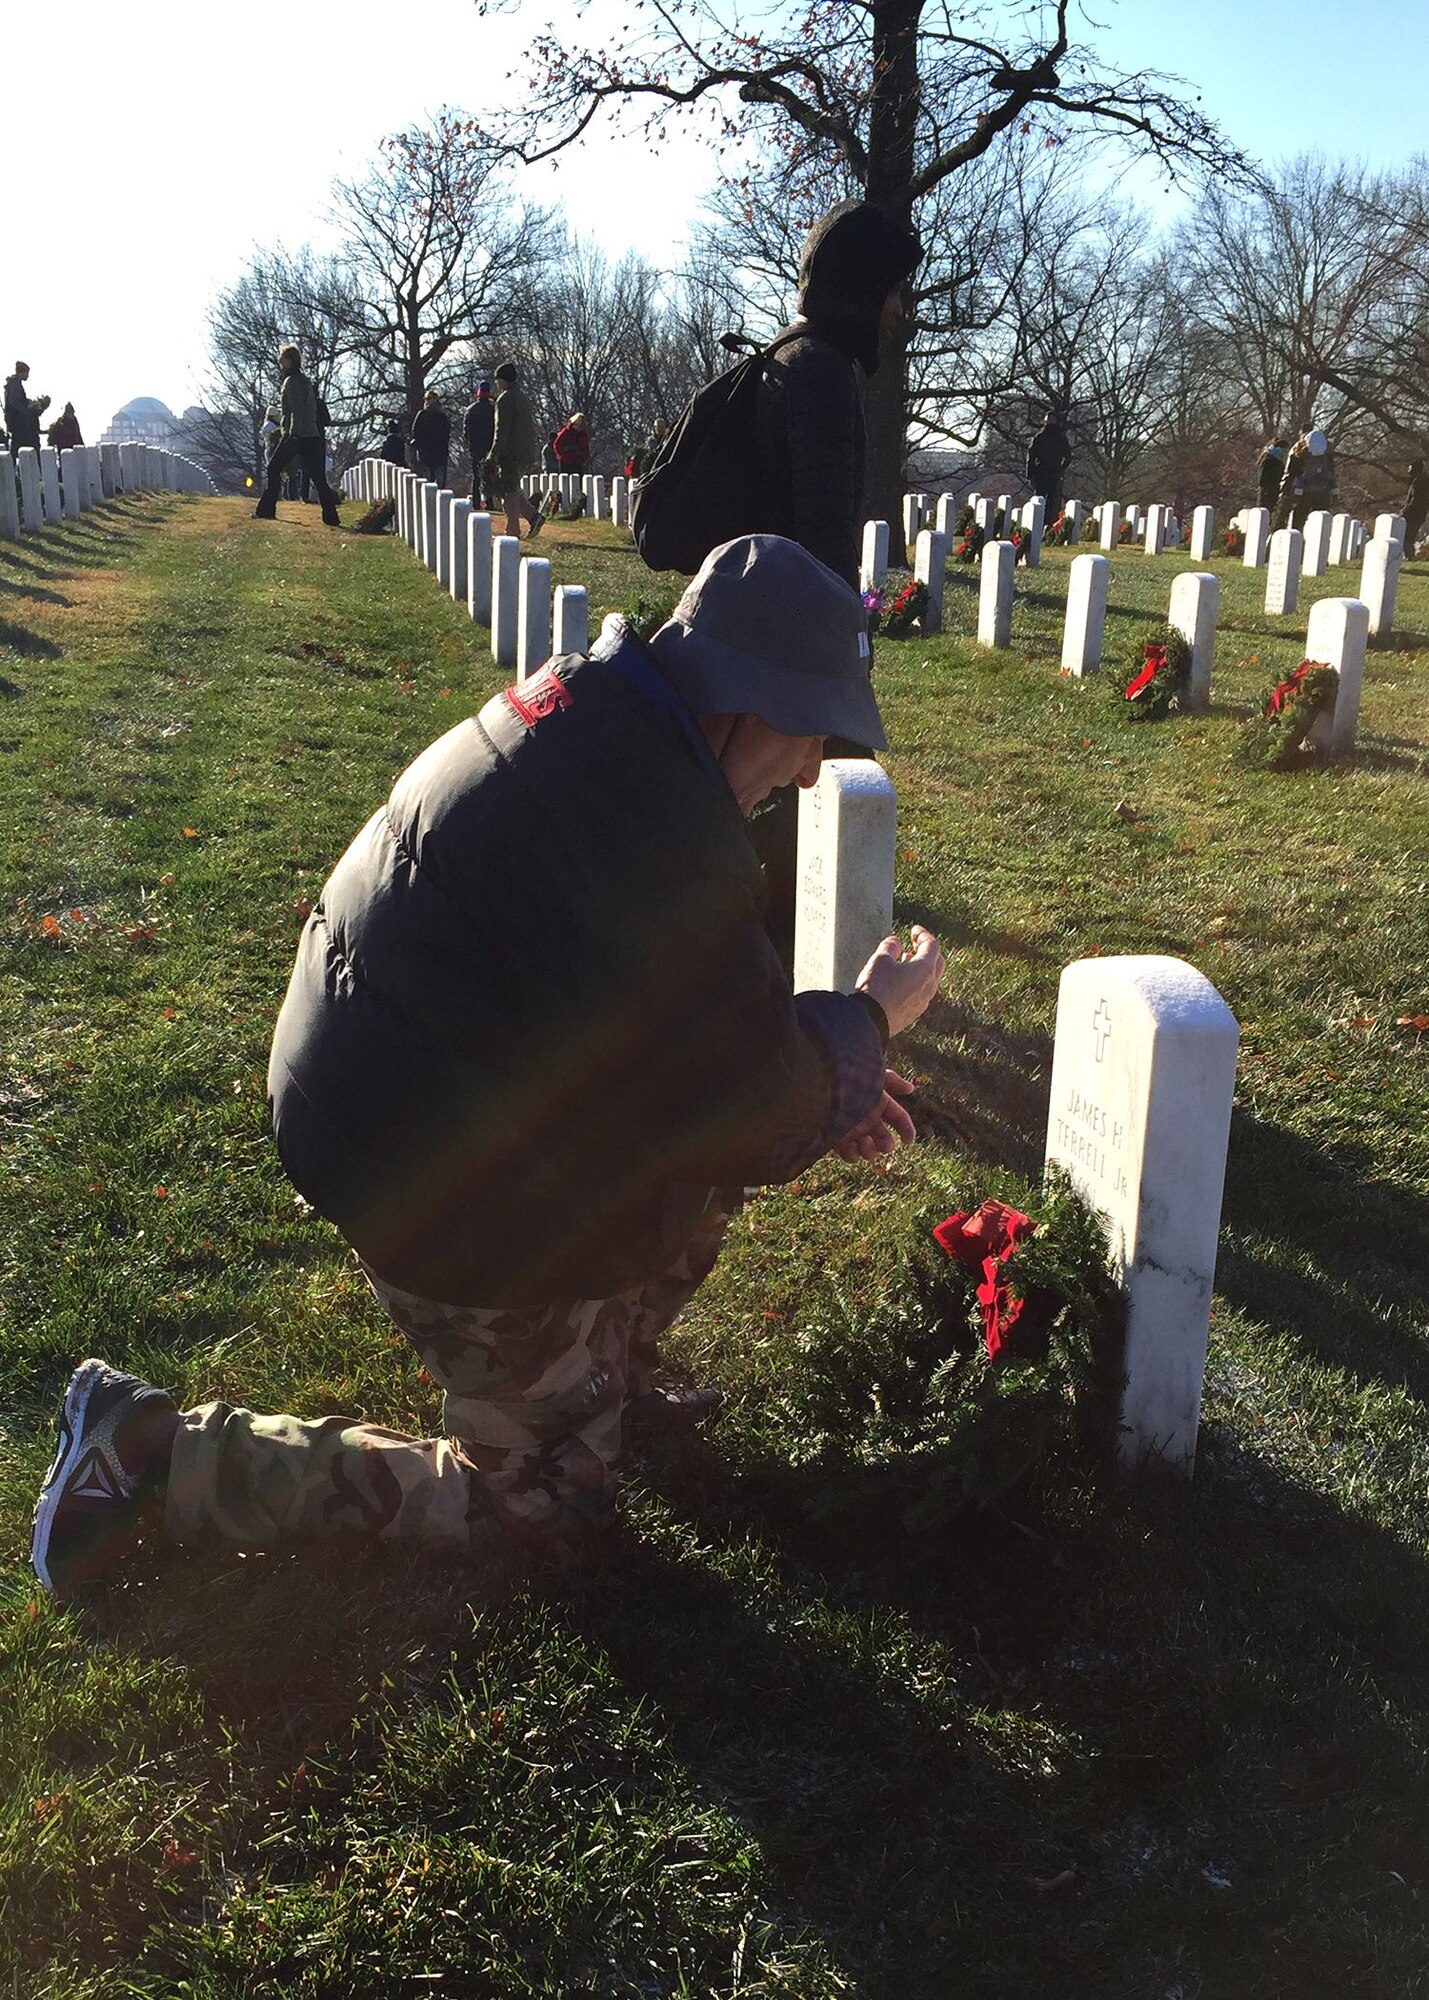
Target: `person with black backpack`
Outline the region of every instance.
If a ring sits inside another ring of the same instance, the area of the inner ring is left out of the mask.
[[[640,480],[632,500],[632,524],[641,555],[651,568],[694,571],[713,547],[741,533],[772,533],[796,541],[848,583],[857,586],[864,491],[864,383],[878,368],[881,346],[903,317],[902,288],[922,257],[921,244],[913,229],[870,203],[849,200],[832,209],[810,230],[801,254],[798,316],[768,344],[698,392]]]

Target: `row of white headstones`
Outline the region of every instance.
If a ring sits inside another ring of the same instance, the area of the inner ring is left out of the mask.
[[[465,603],[472,621],[489,628],[491,653],[496,664],[515,673],[518,682],[534,676],[551,656],[587,650],[590,640],[588,593],[584,587],[565,585],[553,589],[550,560],[521,554],[520,540],[495,531],[494,516],[474,506],[472,501],[385,460],[368,458],[344,474],[344,490],[351,498],[373,502],[388,498],[395,502],[397,532],[455,601]]]
[[[1226,1001],[1195,967],[1167,956],[1131,955],[1080,960],[1061,974],[1045,1154],[1107,1223],[1113,1262],[1126,1290],[1127,1314],[1117,1462],[1130,1475],[1157,1469],[1185,1479],[1193,1471],[1207,1346],[1239,1030]],[[893,929],[897,797],[887,773],[872,759],[826,759],[817,786],[800,794],[794,988],[850,991],[873,946]],[[352,498],[394,498],[400,535],[475,621],[490,625],[493,658],[528,679],[555,653],[587,650],[587,592],[564,585],[551,600],[549,561],[520,556],[516,539],[492,533],[491,516],[399,467],[369,459],[346,476]]]
[[[16,455],[0,450],[0,539],[20,541],[22,533],[38,532],[65,519],[77,520],[83,512],[120,493],[143,490],[168,490],[210,494],[216,490],[208,473],[188,458],[139,441],[62,449],[22,447]]]
[[[1245,535],[1243,566],[1267,569],[1265,614],[1281,618],[1297,612],[1301,575],[1315,576],[1360,557],[1359,596],[1322,599],[1310,609],[1305,657],[1334,668],[1339,679],[1335,704],[1316,726],[1314,744],[1331,759],[1347,755],[1355,740],[1368,639],[1391,634],[1406,539],[1404,516],[1382,513],[1367,540],[1363,524],[1347,515],[1310,514],[1303,530],[1289,527],[1270,533],[1268,510],[1255,507],[1234,519]],[[1095,671],[1101,663],[1110,577],[1108,554],[1088,553],[1073,557],[1069,572],[1061,661],[1063,671],[1078,678]],[[1220,579],[1210,571],[1184,571],[1173,580],[1167,622],[1186,639],[1191,658],[1187,708],[1204,710],[1209,704],[1219,604]],[[986,541],[980,559],[978,642],[994,650],[1010,646],[1017,551],[1008,539]],[[924,631],[941,630],[949,549],[949,528],[920,526],[923,495],[907,495],[903,526],[913,529],[914,575],[928,589]],[[1143,525],[1139,511],[1107,501],[1097,511],[1102,549],[1116,548],[1123,520],[1130,525],[1148,554],[1162,554],[1173,518],[1168,508],[1152,506]],[[889,527],[885,521],[865,523],[861,579],[865,590],[882,588],[889,570]],[[1020,510],[1030,566],[1040,563],[1043,501],[1038,497]],[[1214,533],[1213,509],[1200,506],[1192,517],[1191,559],[1206,560]],[[991,528],[1001,507],[1005,523],[1013,518],[1011,503],[974,498],[975,514]],[[1078,536],[1083,518],[1081,502],[1069,500],[1065,511]],[[951,495],[938,505],[940,522],[951,512]]]

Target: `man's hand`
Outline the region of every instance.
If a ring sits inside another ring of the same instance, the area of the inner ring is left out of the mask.
[[[877,947],[860,974],[857,986],[878,1002],[888,1020],[890,1035],[895,1035],[919,1019],[937,993],[944,969],[943,953],[936,937],[920,925],[912,926],[912,946],[906,950],[897,935],[890,935]]]
[[[830,1149],[846,1161],[873,1160],[896,1149],[900,1143],[912,1143],[916,1138],[916,1129],[908,1112],[897,1100],[912,1093],[914,1085],[891,1070],[885,1070],[885,1090],[879,1102],[861,1123]]]

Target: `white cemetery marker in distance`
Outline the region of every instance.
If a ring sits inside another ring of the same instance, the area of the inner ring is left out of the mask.
[[[1365,543],[1359,598],[1368,608],[1368,635],[1373,638],[1388,638],[1392,633],[1399,577],[1403,558],[1403,542],[1398,539],[1385,540],[1378,536]]]
[[[1214,534],[1214,509],[1208,505],[1202,505],[1195,508],[1192,514],[1189,553],[1193,561],[1205,561],[1211,559]]]
[[[860,578],[861,590],[865,592],[882,586],[888,574],[889,525],[886,521],[869,521],[864,524]]]
[[[1302,574],[1309,577],[1317,577],[1326,573],[1329,557],[1332,527],[1331,515],[1323,508],[1308,515],[1305,523]]]
[[[1265,507],[1255,507],[1245,511],[1245,545],[1242,566],[1258,568],[1265,564],[1270,530],[1270,513]]]
[[[1104,501],[1097,510],[1097,517],[1099,525],[1099,541],[1102,551],[1108,553],[1117,546],[1120,512],[1119,503],[1112,501]]]
[[[1080,543],[1084,524],[1085,511],[1084,504],[1080,499],[1070,499],[1064,505],[1063,514],[1069,533],[1069,545],[1074,547]]]
[[[1292,613],[1297,609],[1304,540],[1300,531],[1292,527],[1275,530],[1270,538],[1264,611],[1267,615],[1276,616]]]
[[[989,496],[972,496],[975,524],[984,536],[991,534],[997,510],[997,503]]]
[[[816,786],[799,792],[796,908],[793,983],[796,992],[812,990],[850,992],[871,952],[892,929],[897,801],[891,779],[873,759],[831,758],[824,760]]]
[[[1024,505],[1021,511],[1020,523],[1028,539],[1025,563],[1028,568],[1039,568],[1044,533],[1046,528],[1046,502],[1044,496],[1036,495]]]
[[[1197,969],[1171,957],[1139,955],[1080,961],[1064,969],[1059,990],[1046,1159],[1063,1167],[1080,1195],[1108,1223],[1112,1263],[1126,1289],[1125,1373],[1117,1461],[1126,1474],[1160,1469],[1186,1479],[1193,1471],[1235,1075],[1239,1027],[1222,997]]]

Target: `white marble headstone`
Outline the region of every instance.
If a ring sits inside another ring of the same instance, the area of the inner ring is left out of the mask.
[[[889,524],[885,521],[870,521],[864,524],[860,576],[861,590],[866,591],[881,588],[887,576],[889,559]]]
[[[551,655],[551,563],[547,558],[522,558],[519,568],[518,591],[517,678],[520,682],[534,676]]]
[[[472,511],[472,504],[469,498],[462,497],[453,500],[449,529],[449,592],[453,600],[459,603],[466,603],[468,596],[468,566],[469,546],[468,525]]]
[[[897,803],[892,780],[872,759],[834,758],[824,760],[817,784],[799,795],[797,883],[793,984],[796,992],[814,990],[852,991],[866,960],[892,928]]]
[[[1265,565],[1270,531],[1270,511],[1263,507],[1255,507],[1245,511],[1245,544],[1243,556],[1243,566],[1257,568]]]
[[[1106,555],[1090,553],[1075,556],[1070,564],[1061,663],[1062,670],[1076,677],[1082,677],[1100,666],[1111,565]]]
[[[1120,510],[1119,503],[1112,501],[1105,501],[1097,508],[1097,517],[1099,525],[1099,543],[1103,552],[1110,553],[1117,545],[1120,520]]]
[[[1206,561],[1211,558],[1213,545],[1215,522],[1214,509],[1209,505],[1199,505],[1192,512],[1189,554],[1193,561]]]
[[[492,515],[483,511],[473,511],[467,521],[467,548],[468,608],[472,621],[489,626],[491,619],[493,562],[492,557]]]
[[[1328,510],[1314,510],[1307,516],[1303,532],[1304,544],[1302,574],[1309,577],[1317,577],[1326,573],[1329,556],[1332,521]]]
[[[931,634],[941,632],[942,624],[948,545],[946,536],[936,529],[923,529],[917,534],[915,552],[915,578],[926,585],[929,601],[922,621],[924,633]]]
[[[1356,735],[1369,629],[1369,610],[1358,598],[1322,599],[1310,609],[1306,643],[1306,659],[1335,668],[1338,678],[1336,700],[1330,713],[1321,716],[1311,730],[1309,742],[1333,760],[1344,757],[1353,747]]]
[[[20,540],[19,504],[17,478],[14,464],[8,451],[0,449],[0,539],[14,542]]]
[[[1059,991],[1046,1157],[1064,1168],[1084,1200],[1108,1221],[1112,1262],[1126,1289],[1125,1376],[1116,1457],[1127,1474],[1158,1470],[1189,1478],[1194,1464],[1236,1066],[1239,1025],[1219,993],[1197,969],[1169,956],[1138,955],[1077,961],[1063,971]]]
[[[588,592],[585,586],[563,585],[555,588],[553,604],[553,632],[551,650],[552,657],[570,653],[587,654],[590,645]]]
[[[1204,710],[1209,704],[1214,657],[1220,582],[1213,572],[1183,572],[1173,580],[1167,621],[1186,639],[1191,651],[1189,682],[1184,705],[1189,710]]]
[[[1273,532],[1270,538],[1264,611],[1267,615],[1276,616],[1292,613],[1297,609],[1303,551],[1303,536],[1298,529],[1287,527]]]
[[[1387,637],[1392,633],[1399,578],[1403,559],[1403,542],[1397,538],[1386,540],[1377,535],[1364,545],[1359,598],[1367,607],[1369,616],[1368,631],[1371,638]]]
[[[496,663],[504,669],[515,669],[517,662],[517,600],[521,543],[516,537],[501,535],[492,539],[491,598],[491,653]]]
[[[984,646],[1001,649],[1010,645],[1016,551],[1011,541],[987,541],[981,551],[978,632],[978,642]]]

